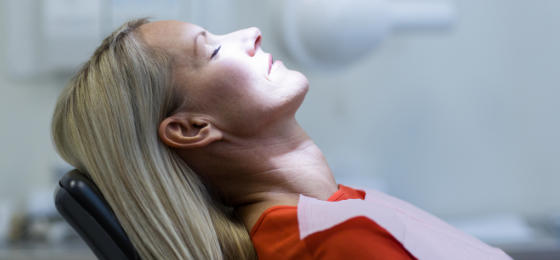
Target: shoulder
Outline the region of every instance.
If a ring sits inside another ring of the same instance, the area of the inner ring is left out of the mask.
[[[299,237],[297,218],[297,208],[294,206],[276,206],[266,210],[255,224],[251,233],[251,238],[256,251],[260,259],[312,259],[303,241]]]
[[[315,259],[343,259],[341,258],[358,259],[415,259],[399,242],[383,228],[367,217],[360,216],[349,219],[326,230],[314,233],[304,238],[306,245]]]
[[[252,227],[250,234],[252,237],[268,233],[271,231],[279,231],[277,227],[279,225],[284,225],[291,228],[292,227],[297,230],[297,207],[288,205],[282,205],[280,206],[275,206],[268,208],[262,212],[257,220]]]
[[[251,233],[251,237],[260,259],[341,259],[345,258],[352,259],[415,259],[396,239],[383,228],[367,217],[354,217],[327,229],[306,236],[302,241],[299,234],[297,215],[297,207],[291,206],[278,206],[267,209],[255,225]]]

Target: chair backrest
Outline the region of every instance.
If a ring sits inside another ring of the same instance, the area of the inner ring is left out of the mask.
[[[77,232],[99,259],[140,259],[139,255],[125,233],[110,207],[105,200],[94,183],[83,174],[76,170],[72,170],[66,174],[60,179],[59,184],[55,192],[55,204],[58,211],[64,218]]]

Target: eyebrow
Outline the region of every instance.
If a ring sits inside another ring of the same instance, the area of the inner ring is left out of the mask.
[[[207,38],[207,31],[205,30],[201,30],[201,31],[197,33],[194,37],[194,54],[198,56],[199,55],[198,53],[198,49],[197,38],[200,36],[205,36],[203,37]]]

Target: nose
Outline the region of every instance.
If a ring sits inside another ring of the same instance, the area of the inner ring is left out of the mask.
[[[247,52],[251,57],[255,55],[257,51],[261,44],[261,40],[262,36],[261,32],[258,28],[254,27],[253,27],[245,29],[245,30],[241,31],[243,32],[242,34],[244,39],[244,43],[246,47]]]

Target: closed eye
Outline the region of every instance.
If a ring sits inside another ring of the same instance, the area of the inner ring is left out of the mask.
[[[221,47],[221,45],[219,46],[215,49],[211,55],[210,59],[211,57],[211,59],[215,57],[218,53]]]

